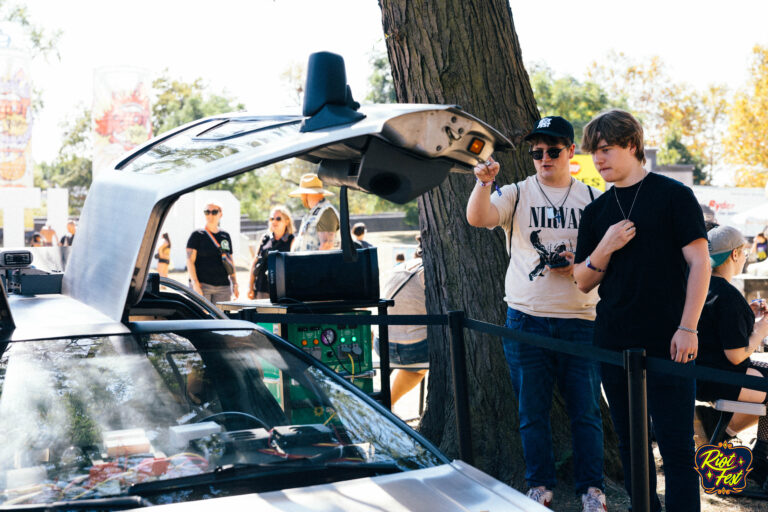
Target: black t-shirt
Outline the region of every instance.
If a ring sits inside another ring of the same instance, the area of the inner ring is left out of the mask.
[[[187,249],[192,249],[196,250],[195,268],[198,279],[201,283],[217,286],[229,285],[230,283],[227,273],[221,261],[221,253],[228,253],[231,257],[232,251],[232,244],[231,239],[228,233],[220,230],[218,233],[212,233],[221,246],[221,252],[213,242],[204,228],[193,232],[190,236],[187,243]]]
[[[749,338],[753,331],[755,320],[754,314],[746,300],[737,289],[723,278],[713,275],[711,279],[707,297],[698,326],[699,334],[699,348],[696,363],[728,370],[734,370],[746,368],[749,363],[749,357],[738,365],[733,365],[725,355],[724,350],[749,347]]]
[[[625,247],[613,253],[598,291],[600,299],[596,309],[595,342],[598,346],[619,350],[634,347],[646,348],[648,355],[668,358],[670,342],[681,319],[687,286],[687,266],[681,249],[696,239],[707,238],[702,211],[691,189],[674,180],[655,173],[649,173],[642,182],[629,187],[610,189],[585,208],[578,234],[575,262],[581,263],[592,253],[610,226],[624,219],[621,208],[637,228],[636,235]]]

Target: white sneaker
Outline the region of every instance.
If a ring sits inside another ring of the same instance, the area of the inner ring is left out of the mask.
[[[583,504],[582,512],[607,512],[606,498],[604,493],[598,488],[594,487],[590,487],[587,493],[582,495],[582,506]]]
[[[550,507],[551,502],[553,498],[553,492],[547,489],[543,486],[531,488],[527,491],[526,496],[536,502],[545,506],[546,507]]]

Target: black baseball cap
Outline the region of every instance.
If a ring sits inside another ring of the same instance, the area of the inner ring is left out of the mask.
[[[547,135],[553,137],[564,138],[573,143],[574,139],[574,129],[570,122],[559,116],[549,116],[540,119],[535,123],[534,128],[525,138],[526,141],[536,137],[538,135]]]

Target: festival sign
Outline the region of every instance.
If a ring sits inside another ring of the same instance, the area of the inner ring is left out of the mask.
[[[31,82],[29,72],[29,58],[26,53],[18,50],[3,48],[0,51],[0,187],[31,187],[33,183],[33,169],[30,145],[33,120],[31,106]]]
[[[125,154],[151,138],[152,132],[148,72],[134,68],[99,68],[94,75],[93,132],[94,149],[93,168],[94,177],[104,170],[112,168]]]
[[[570,160],[570,172],[573,177],[582,182],[602,191],[605,191],[605,182],[597,170],[592,159],[591,155],[577,154]]]
[[[747,474],[752,470],[751,466],[753,455],[750,449],[744,446],[735,446],[728,442],[722,442],[716,445],[706,444],[699,447],[695,456],[695,469],[699,474],[702,486],[707,494],[720,494],[725,495],[742,492],[746,488]]]

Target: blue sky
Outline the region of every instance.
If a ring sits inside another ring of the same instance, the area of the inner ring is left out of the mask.
[[[90,104],[94,69],[107,65],[139,66],[155,75],[168,68],[172,77],[190,80],[201,76],[213,92],[226,92],[246,104],[250,110],[266,113],[291,101],[281,89],[280,74],[293,63],[304,63],[311,52],[325,49],[342,54],[346,59],[350,84],[358,100],[366,95],[369,56],[375,47],[384,48],[380,11],[376,0],[182,0],[134,0],[130,2],[107,0],[26,0],[26,5],[36,22],[50,28],[60,28],[64,33],[59,46],[61,61],[38,59],[32,65],[33,79],[42,90],[45,108],[36,121],[32,145],[36,160],[51,160],[60,146],[60,123],[77,111],[77,104]],[[640,58],[656,54],[662,56],[675,80],[684,80],[700,88],[711,82],[722,82],[734,89],[744,83],[752,45],[768,45],[768,1],[758,0],[678,2],[652,0],[636,3],[587,0],[577,2],[554,0],[544,4],[527,0],[510,0],[513,15],[525,62],[543,61],[557,73],[580,76],[590,63],[613,49]]]

